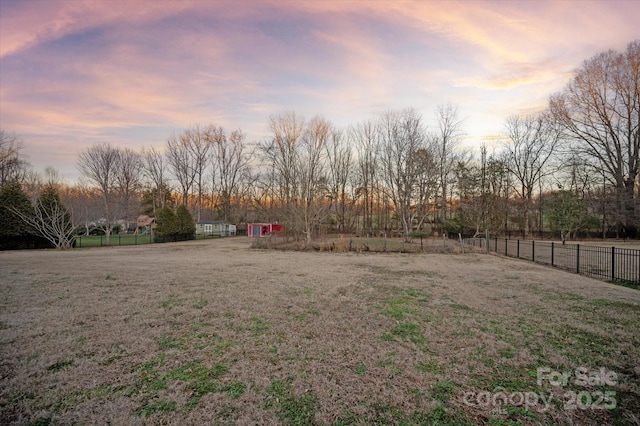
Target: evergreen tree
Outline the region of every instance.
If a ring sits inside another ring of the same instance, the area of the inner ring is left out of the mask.
[[[179,226],[177,218],[172,209],[165,207],[156,212],[157,227],[156,230],[156,242],[162,242],[173,241],[173,236],[179,233]]]
[[[194,239],[195,233],[195,224],[191,215],[185,206],[179,206],[175,214],[171,208],[166,207],[158,210],[156,215],[157,221],[157,226],[155,240],[157,242],[170,242]]]
[[[195,223],[188,209],[183,204],[177,208],[176,214],[177,222],[178,220],[179,233],[183,235],[185,239],[191,239],[195,233],[196,229]]]
[[[18,182],[14,181],[7,184],[0,189],[0,236],[5,237],[15,237],[26,236],[32,234],[34,230],[13,210],[17,210],[25,215],[33,215],[33,209],[31,203]]]
[[[48,248],[52,246],[46,239],[36,234],[36,229],[31,225],[35,217],[35,211],[30,201],[20,185],[17,181],[13,181],[6,184],[0,188],[0,250],[23,249]]]

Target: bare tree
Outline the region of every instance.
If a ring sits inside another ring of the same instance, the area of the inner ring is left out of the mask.
[[[270,119],[270,126],[273,136],[268,150],[272,159],[277,175],[279,185],[280,198],[285,204],[287,208],[296,203],[297,181],[296,169],[297,153],[299,142],[304,129],[304,118],[296,116],[295,112],[288,112]]]
[[[637,225],[636,198],[637,180],[640,169],[640,39],[630,43],[625,52],[619,53],[611,50],[597,55],[585,61],[571,81],[563,91],[551,97],[550,104],[551,111],[564,127],[567,135],[573,142],[572,149],[587,156],[595,169],[603,170],[605,178],[616,190],[618,223],[626,232],[635,232]]]
[[[167,147],[166,154],[168,163],[180,188],[182,196],[182,204],[188,207],[189,196],[195,180],[197,172],[192,161],[190,146],[190,140],[189,135],[185,134],[178,136],[172,134],[167,141]]]
[[[448,207],[449,188],[449,184],[453,176],[454,166],[457,160],[455,150],[459,144],[462,134],[462,121],[459,117],[458,107],[451,105],[442,105],[437,108],[437,131],[433,136],[436,142],[436,159],[439,172],[440,195],[439,193],[442,227],[446,227]]]
[[[416,204],[424,203],[428,192],[421,190],[420,186],[423,182],[423,178],[429,171],[429,164],[427,160],[431,155],[426,144],[425,130],[420,117],[413,110],[409,109],[398,113],[390,112],[384,114],[380,121],[381,146],[382,150],[381,160],[385,189],[392,202],[404,236],[405,241],[410,241],[416,219],[419,226],[425,217],[420,217],[421,210],[416,208]]]
[[[106,244],[109,246],[110,236],[119,219],[121,203],[119,199],[118,182],[118,175],[120,168],[120,151],[108,144],[101,144],[95,145],[80,153],[78,161],[78,168],[81,173],[99,189],[101,195],[103,206],[104,221],[102,225],[104,229],[106,240]]]
[[[290,230],[294,232],[299,231],[296,221],[296,211],[299,201],[298,194],[299,184],[297,171],[298,154],[301,136],[304,130],[304,120],[293,112],[288,112],[270,118],[269,123],[271,138],[259,147],[263,154],[266,165],[266,172],[263,176],[268,177],[270,181],[266,186],[270,188],[272,192],[269,197],[271,205],[278,208],[286,218],[289,223]]]
[[[239,129],[233,130],[228,138],[221,127],[211,134],[213,137],[211,141],[212,149],[212,161],[218,177],[218,184],[222,208],[222,212],[223,220],[227,221],[230,220],[231,208],[232,201],[239,198],[242,181],[248,176],[249,168],[249,158],[245,141],[245,134]]]
[[[192,129],[188,129],[183,133],[183,137],[188,141],[187,146],[190,152],[193,171],[194,171],[194,181],[197,191],[196,222],[201,220],[203,200],[205,189],[205,181],[206,170],[209,163],[209,158],[208,153],[211,147],[211,139],[207,135],[213,127],[211,124],[208,128],[202,129],[196,124]]]
[[[296,173],[298,177],[300,196],[300,215],[307,243],[312,242],[313,228],[319,224],[328,210],[328,206],[324,197],[328,193],[327,180],[325,172],[325,162],[326,147],[332,131],[332,125],[324,119],[316,116],[309,121],[301,139],[296,157]]]
[[[515,179],[514,189],[521,202],[521,212],[523,219],[524,238],[528,237],[530,230],[530,213],[533,202],[534,192],[541,179],[552,171],[549,167],[551,156],[560,143],[562,134],[559,127],[549,114],[541,113],[537,115],[521,116],[512,116],[507,119],[505,126],[509,141],[505,146],[508,169]]]
[[[140,155],[128,148],[119,149],[119,154],[118,167],[116,175],[117,190],[119,191],[120,199],[122,204],[121,213],[121,218],[128,222],[133,219],[131,202],[139,193],[142,175],[142,163]]]
[[[46,186],[40,195],[34,202],[33,211],[28,214],[17,208],[10,207],[11,211],[19,217],[33,229],[34,233],[44,238],[48,241],[55,247],[59,249],[65,249],[72,248],[74,239],[73,236],[74,227],[72,223],[70,213],[61,201],[59,196],[55,187],[51,186]]]
[[[0,188],[12,181],[22,181],[28,169],[28,163],[21,153],[23,146],[23,141],[14,134],[10,135],[3,130],[0,130]]]
[[[65,186],[63,191],[61,191],[61,197],[65,205],[69,210],[72,216],[72,222],[78,226],[83,225],[85,236],[89,234],[97,219],[104,215],[102,197],[99,190],[86,182],[86,178],[80,177],[74,186]]]
[[[510,190],[507,178],[508,172],[501,157],[494,154],[489,154],[486,145],[482,144],[480,148],[480,162],[459,160],[455,167],[459,220],[464,227],[473,229],[475,236],[480,235],[488,230],[496,231],[503,227],[507,218],[504,214],[508,214],[508,194]]]
[[[309,243],[313,234],[328,213],[329,204],[325,196],[329,194],[328,180],[326,172],[326,148],[333,132],[332,124],[320,117],[314,117],[305,127],[304,120],[293,112],[289,112],[271,118],[269,124],[272,134],[271,139],[259,147],[265,158],[265,172],[263,176],[263,185],[272,189],[271,199],[275,199],[286,220],[288,231],[297,236],[303,235]]]
[[[152,212],[165,207],[167,202],[168,184],[167,185],[166,165],[164,156],[152,146],[142,150],[141,157],[143,174],[147,179],[151,186],[152,204]]]
[[[363,200],[359,203],[362,208],[362,229],[367,233],[373,233],[374,196],[378,187],[379,174],[380,166],[379,162],[380,154],[380,134],[377,125],[373,122],[369,121],[365,121],[352,128],[348,132],[348,139],[350,144],[355,146],[357,158],[357,173],[354,177],[354,186],[357,187],[355,194],[355,198]]]
[[[335,212],[338,232],[343,232],[347,231],[347,211],[349,199],[347,187],[349,183],[352,172],[353,152],[350,146],[345,139],[342,132],[335,130],[331,132],[329,143],[326,144],[326,153],[329,175],[330,199],[335,208]]]

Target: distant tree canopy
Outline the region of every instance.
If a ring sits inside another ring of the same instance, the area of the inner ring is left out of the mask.
[[[566,136],[572,144],[573,152],[578,154],[595,175],[599,175],[614,188],[615,205],[610,214],[613,224],[626,236],[636,236],[640,217],[637,200],[638,186],[638,175],[640,171],[640,39],[630,43],[624,52],[607,51],[598,54],[583,63],[565,89],[551,98],[550,109],[554,116],[563,127]]]
[[[82,177],[74,188],[58,186],[61,204],[68,206],[72,221],[89,233],[99,229],[108,236],[116,229],[131,230],[139,214],[157,216],[157,241],[193,238],[195,220],[221,219],[240,226],[253,222],[277,222],[283,224],[288,238],[310,241],[313,237],[332,232],[366,235],[397,235],[405,238],[446,233],[518,235],[524,237],[574,235],[579,232],[604,237],[640,237],[640,40],[635,40],[622,52],[608,51],[597,54],[580,65],[564,89],[550,97],[547,109],[530,114],[505,117],[504,129],[492,151],[482,142],[479,153],[463,148],[464,122],[456,105],[438,105],[429,120],[412,108],[386,112],[340,129],[320,115],[306,119],[292,110],[269,116],[267,137],[249,144],[240,128],[229,131],[216,124],[195,125],[169,136],[162,148],[144,148],[140,153],[106,144],[94,145],[80,153],[77,164]],[[22,140],[0,130],[0,187],[16,181],[33,201],[45,186],[29,172],[21,152]],[[6,233],[27,231],[6,218]],[[25,203],[17,198],[13,201],[20,211]]]

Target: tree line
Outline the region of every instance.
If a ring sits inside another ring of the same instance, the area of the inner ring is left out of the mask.
[[[637,238],[640,213],[638,200],[640,155],[640,41],[633,41],[622,52],[606,51],[584,61],[564,89],[550,97],[546,110],[533,114],[506,117],[499,146],[481,145],[478,150],[463,149],[464,123],[457,105],[437,106],[434,116],[426,119],[413,109],[390,111],[340,130],[321,115],[306,119],[292,110],[271,116],[268,121],[269,136],[259,143],[248,143],[241,129],[230,131],[214,124],[196,125],[169,136],[162,148],[149,147],[136,151],[106,143],[94,145],[79,154],[76,164],[83,177],[73,185],[62,185],[51,168],[42,177],[30,170],[22,154],[21,138],[0,132],[0,184],[4,193],[18,182],[34,209],[46,204],[38,201],[39,194],[55,194],[68,213],[75,232],[100,231],[108,236],[117,229],[130,228],[140,213],[156,216],[159,210],[186,207],[195,220],[220,219],[240,226],[253,222],[281,222],[289,236],[309,241],[320,233],[345,233],[398,235],[408,239],[417,233],[439,235],[446,232],[473,234],[516,232],[524,237],[553,230],[564,238],[581,230],[604,236]]]

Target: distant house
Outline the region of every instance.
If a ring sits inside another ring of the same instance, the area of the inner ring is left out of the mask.
[[[232,224],[227,223],[223,221],[207,220],[200,220],[196,225],[196,235],[213,236],[220,236],[224,237],[229,236],[236,236],[236,226]]]
[[[274,233],[277,234],[281,233],[283,230],[282,224],[272,223],[249,223],[247,226],[247,235],[250,237],[264,237]]]

